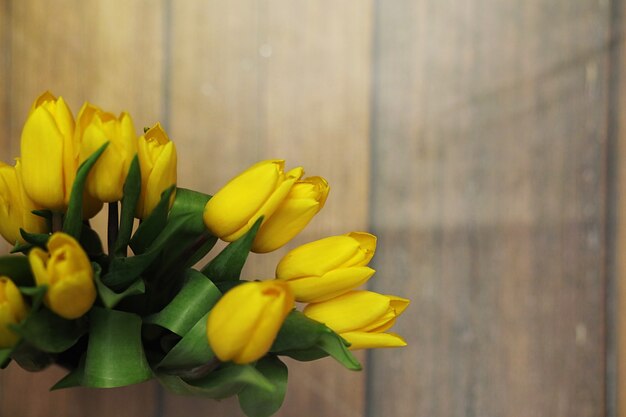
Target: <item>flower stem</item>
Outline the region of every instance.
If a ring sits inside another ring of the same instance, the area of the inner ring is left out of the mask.
[[[119,223],[118,202],[109,202],[108,205],[108,252],[111,257],[114,252],[114,248],[118,235],[119,227]]]
[[[52,233],[57,232],[62,230],[63,226],[63,214],[59,212],[54,211],[52,214]]]

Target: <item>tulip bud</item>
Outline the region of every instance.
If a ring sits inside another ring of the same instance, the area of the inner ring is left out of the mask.
[[[290,190],[287,196],[269,218],[261,225],[252,247],[252,252],[265,253],[273,251],[281,247],[295,237],[311,220],[321,209],[324,205],[329,191],[329,186],[326,180],[320,177],[310,177],[296,182]]]
[[[22,131],[21,146],[22,173],[25,191],[38,206],[57,211],[64,211],[67,207],[77,167],[77,162],[72,142],[74,133],[74,120],[70,110],[62,98],[55,98],[50,92],[45,92],[35,101]]]
[[[0,162],[0,233],[10,244],[23,243],[24,241],[20,233],[20,228],[31,233],[47,233],[47,226],[45,220],[39,216],[32,214],[32,211],[36,209],[35,205],[25,192],[21,178],[21,163],[17,158],[15,168]]]
[[[0,276],[0,348],[8,348],[14,346],[20,337],[7,326],[13,324],[17,324],[23,320],[27,315],[28,309],[21,294],[15,284],[8,278],[4,276]]]
[[[138,202],[137,211],[137,217],[143,219],[149,215],[160,200],[162,192],[171,186],[176,184],[177,178],[177,158],[176,149],[173,142],[171,142],[159,123],[158,123],[138,139],[138,155],[141,173],[141,194]],[[174,194],[170,202],[173,203]]]
[[[406,342],[399,336],[393,333],[383,333],[392,327],[396,319],[408,306],[409,300],[394,296],[380,294],[368,291],[353,291],[340,296],[323,302],[310,304],[305,307],[303,313],[312,319],[325,324],[345,339],[351,343],[350,349],[356,349],[386,347],[396,347],[405,346]]]
[[[94,302],[96,297],[92,266],[84,250],[76,240],[67,234],[57,232],[52,235],[47,243],[48,253],[38,248],[33,248],[29,254],[29,260],[37,285],[47,285],[48,289],[43,302],[56,314],[67,319],[74,319],[82,316],[90,309]]]
[[[260,217],[264,216],[265,223],[285,198],[294,184],[303,174],[302,168],[296,168],[284,174],[284,160],[270,160],[257,163],[231,180],[209,200],[205,207],[203,215],[204,222],[210,232],[225,241],[233,241],[244,235]]]
[[[276,270],[276,278],[287,282],[294,293],[296,300],[300,302],[320,302],[343,294],[365,283],[374,274],[374,270],[366,266],[373,257],[376,245],[376,237],[368,233],[353,232],[345,235],[329,237],[305,244],[287,253],[279,263]]]
[[[213,308],[209,314],[207,325],[207,335],[210,346],[218,358],[222,361],[232,361],[238,364],[244,364],[252,362],[260,358],[267,353],[275,339],[285,319],[294,306],[294,297],[286,283],[275,281],[250,282],[239,285],[226,293]]]
[[[123,196],[123,187],[132,161],[137,151],[137,139],[132,119],[127,113],[122,113],[117,119],[113,114],[105,112],[89,103],[85,103],[78,115],[75,137],[75,143],[80,144],[79,159],[80,164],[87,159],[105,143],[109,141],[109,145],[92,168],[87,178],[86,189],[91,196],[102,202],[112,202],[121,200]]]

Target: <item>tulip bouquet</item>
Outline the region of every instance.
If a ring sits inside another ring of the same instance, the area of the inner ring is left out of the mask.
[[[64,100],[46,92],[35,101],[21,133],[21,155],[13,166],[0,163],[0,233],[13,247],[12,253],[0,257],[0,367],[5,368],[12,360],[27,371],[39,371],[54,363],[69,371],[52,389],[80,386],[99,388],[126,386],[154,378],[174,393],[218,399],[236,395],[247,416],[270,416],[281,406],[286,391],[287,369],[280,356],[308,361],[330,356],[349,369],[360,370],[352,349],[405,346],[403,338],[387,331],[409,303],[407,299],[357,289],[375,273],[367,266],[375,252],[376,239],[372,234],[357,232],[324,238],[293,249],[278,263],[275,277],[263,280],[241,279],[241,271],[250,252],[267,253],[289,243],[323,207],[330,187],[322,177],[303,177],[302,167],[284,171],[284,160],[261,161],[234,178],[213,196],[176,187],[176,148],[158,123],[138,137],[129,114],[116,116],[86,103],[75,120]],[[108,212],[108,228],[105,240],[90,226],[90,219],[106,205]],[[219,239],[230,243],[203,265],[198,266]]]

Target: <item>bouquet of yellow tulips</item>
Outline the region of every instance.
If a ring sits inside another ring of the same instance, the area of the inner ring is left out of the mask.
[[[350,370],[361,369],[352,349],[405,346],[403,338],[387,331],[407,306],[408,299],[356,289],[366,283],[375,271],[367,266],[375,253],[376,237],[362,231],[324,238],[293,249],[278,263],[275,278],[264,280],[241,280],[241,272],[249,252],[266,253],[288,244],[323,207],[330,188],[322,177],[304,177],[302,167],[285,172],[283,160],[262,161],[240,173],[213,196],[177,187],[176,148],[159,123],[137,136],[131,117],[124,112],[118,117],[86,102],[75,119],[64,100],[46,92],[34,101],[21,135],[21,154],[13,167],[0,162],[0,233],[13,247],[12,253],[0,257],[0,367],[5,368],[12,360],[27,371],[39,371],[54,363],[69,371],[52,389],[80,386],[99,388],[126,386],[155,378],[166,388],[176,393],[218,399],[236,395],[247,416],[269,416],[281,407],[286,389],[287,369],[280,356],[306,361],[331,356]],[[89,222],[106,204],[108,211],[108,229],[104,244]],[[198,266],[219,239],[230,243],[203,265]],[[299,311],[296,302],[305,303]]]

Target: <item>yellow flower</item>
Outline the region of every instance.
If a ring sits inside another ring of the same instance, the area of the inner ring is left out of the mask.
[[[149,215],[160,200],[162,192],[171,186],[176,184],[177,178],[177,156],[176,149],[173,142],[171,142],[159,123],[158,123],[138,139],[138,155],[141,172],[141,193],[137,209],[137,217],[143,219]]]
[[[62,98],[55,98],[50,92],[45,92],[35,101],[22,131],[21,142],[22,175],[25,189],[29,196],[38,206],[57,211],[64,211],[67,207],[77,167],[77,162],[72,141],[75,126],[73,117],[69,108]]]
[[[238,364],[244,364],[252,362],[260,358],[267,353],[275,339],[286,317],[294,306],[294,297],[286,283],[274,280],[262,282],[251,282],[239,285],[226,293],[218,302],[210,312],[207,323],[207,337],[212,350],[221,361],[232,361]]]
[[[396,319],[408,306],[410,300],[390,295],[384,295],[368,291],[353,291],[323,302],[306,305],[303,313],[312,319],[325,324],[345,339],[351,343],[350,349],[356,349],[386,347],[396,347],[405,346],[406,342],[399,336],[393,333],[385,333],[385,331],[392,327]]]
[[[87,159],[105,143],[110,143],[91,170],[86,183],[86,189],[89,194],[99,201],[104,202],[120,201],[123,196],[123,188],[131,162],[137,152],[137,139],[131,116],[124,112],[117,119],[113,114],[105,112],[89,103],[85,103],[79,113],[75,135],[75,143],[80,145],[79,160],[80,164]]]
[[[279,263],[276,270],[276,278],[287,282],[293,291],[298,302],[320,302],[343,294],[365,283],[374,274],[374,270],[366,266],[374,255],[376,244],[376,237],[368,233],[353,232],[345,235],[329,237],[305,244],[287,253]]]
[[[252,247],[252,252],[265,253],[273,251],[281,247],[297,235],[324,206],[329,190],[329,186],[326,180],[320,177],[310,177],[296,182],[290,190],[287,196],[269,218],[264,222],[259,230]]]
[[[28,309],[19,290],[11,280],[4,276],[0,276],[0,348],[6,348],[14,346],[20,337],[7,326],[11,324],[17,324],[23,320],[27,315]]]
[[[92,306],[96,297],[96,292],[94,284],[92,267],[86,254],[78,242],[70,236],[60,232],[56,232],[50,238],[47,245],[49,253],[34,247],[29,254],[29,259],[37,285],[47,285],[48,289],[44,299],[45,304],[54,312],[60,316],[69,319],[75,319],[85,314]]]
[[[232,241],[236,240],[247,232],[262,215],[265,223],[285,198],[294,184],[303,174],[302,168],[296,168],[284,174],[284,160],[269,160],[257,163],[231,180],[209,200],[205,207],[203,215],[205,224],[211,233],[225,241]]]
[[[10,244],[23,243],[24,241],[20,233],[20,228],[31,233],[47,233],[47,227],[44,219],[31,213],[37,208],[32,201],[26,194],[21,182],[21,164],[17,158],[15,168],[0,162],[0,233]]]

